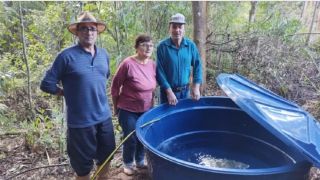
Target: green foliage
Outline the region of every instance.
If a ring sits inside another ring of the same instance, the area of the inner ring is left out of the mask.
[[[10,114],[9,107],[5,104],[3,104],[1,103],[0,121],[0,132],[9,132],[13,130],[15,126],[16,121],[17,122],[15,117],[14,115],[16,114]]]
[[[25,130],[26,130],[25,141],[26,139],[26,146],[32,150],[33,151],[39,151],[41,148],[43,152],[44,148],[46,149],[59,149],[63,151],[65,150],[65,138],[64,140],[65,134],[64,130],[65,128],[60,124],[64,122],[63,121],[62,115],[56,114],[56,116],[52,118],[47,115],[46,114],[46,110],[44,109],[39,109],[39,111],[35,119],[29,122],[28,121],[24,121],[20,123],[21,128]]]
[[[310,24],[302,21],[302,10],[305,2],[276,2],[258,1],[256,8],[254,21],[248,25],[248,17],[250,8],[250,2],[210,2],[209,5],[209,33],[212,33],[208,40],[208,55],[207,80],[214,79],[216,75],[221,72],[238,73],[243,75],[256,82],[264,85],[271,90],[288,99],[296,102],[301,105],[309,102],[315,99],[319,99],[320,94],[319,75],[319,41],[315,41],[310,47],[305,46],[306,39]],[[314,116],[319,117],[319,111],[313,111]],[[309,15],[312,15],[310,10]],[[304,12],[308,14],[308,11]]]
[[[19,79],[18,77],[25,77],[25,73],[21,70],[22,63],[16,55],[17,54],[6,53],[1,56],[0,55],[2,62],[0,68],[1,85],[0,89],[2,93],[6,93],[5,94],[15,90],[15,88],[24,86],[24,84],[23,79]]]
[[[247,17],[249,10],[249,6],[250,2],[212,2],[210,3],[209,4],[209,9],[212,9],[211,11],[209,10],[208,15],[209,13],[208,21],[209,19],[210,30],[216,32],[218,35],[222,32],[230,33],[233,31],[237,31],[242,32],[247,29],[245,28],[247,24]]]

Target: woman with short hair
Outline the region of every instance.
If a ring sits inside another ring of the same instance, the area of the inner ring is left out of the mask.
[[[154,91],[156,87],[156,66],[153,60],[150,58],[153,51],[153,45],[152,38],[147,35],[139,35],[135,41],[136,54],[133,55],[124,59],[118,68],[111,85],[111,91],[114,109],[114,113],[118,116],[119,123],[122,128],[124,137],[128,136],[135,128],[137,119],[145,112],[153,107],[153,103]],[[134,134],[124,143],[122,157],[123,155],[124,169],[124,173],[128,175],[134,175],[136,168],[145,168],[144,155],[144,148],[137,138],[135,134]]]

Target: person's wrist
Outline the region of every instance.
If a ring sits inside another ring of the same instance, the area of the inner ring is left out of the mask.
[[[172,92],[172,89],[170,87],[165,90],[167,94],[168,93]]]
[[[193,85],[194,90],[195,89],[199,89],[200,88],[200,84],[196,83],[194,84]]]
[[[169,96],[173,94],[173,92],[171,88],[167,88],[169,89],[166,89],[166,93],[168,97]]]

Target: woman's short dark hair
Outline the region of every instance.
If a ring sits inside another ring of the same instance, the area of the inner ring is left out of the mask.
[[[140,34],[142,35],[138,35],[135,41],[135,46],[134,46],[136,50],[138,48],[140,44],[144,42],[148,42],[152,41],[152,37],[148,35],[144,34]]]

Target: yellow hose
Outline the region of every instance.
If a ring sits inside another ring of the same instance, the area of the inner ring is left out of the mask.
[[[103,163],[94,174],[90,179],[93,180],[97,179],[96,178],[104,167],[110,160],[112,157],[125,141],[134,134],[136,130],[134,130],[126,136],[114,150]],[[142,128],[148,125],[160,120],[160,118],[156,119],[155,119],[144,124],[139,127]]]

